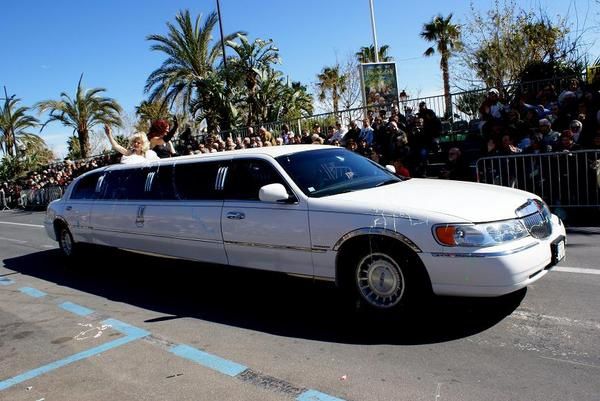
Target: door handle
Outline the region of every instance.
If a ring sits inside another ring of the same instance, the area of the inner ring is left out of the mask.
[[[226,216],[228,219],[241,220],[245,218],[245,214],[241,212],[228,212]]]
[[[66,209],[68,211],[72,210],[72,206],[66,206],[65,210]]]
[[[137,224],[135,225],[139,227],[143,226],[144,222],[144,216],[145,206],[140,206],[138,209],[137,215],[135,223]]]

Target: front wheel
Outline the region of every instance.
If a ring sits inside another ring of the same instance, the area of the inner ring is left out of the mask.
[[[380,252],[369,252],[361,258],[360,257],[356,267],[355,281],[359,295],[370,306],[377,309],[390,309],[398,306],[408,297],[406,275],[398,259],[386,253]]]

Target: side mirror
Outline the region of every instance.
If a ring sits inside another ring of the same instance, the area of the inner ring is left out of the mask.
[[[259,193],[259,197],[260,201],[267,202],[271,202],[273,203],[282,201],[286,201],[290,198],[284,186],[278,183],[270,184],[264,186],[260,188]]]
[[[385,168],[389,171],[395,174],[396,174],[396,170],[394,166],[392,165],[386,165]]]

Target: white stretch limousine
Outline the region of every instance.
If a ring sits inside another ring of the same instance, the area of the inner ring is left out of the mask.
[[[48,235],[58,242],[63,253],[68,256],[78,254],[82,242],[191,260],[275,271],[330,280],[357,292],[366,304],[378,309],[393,308],[427,292],[443,295],[476,296],[497,296],[521,289],[545,275],[550,267],[564,257],[566,237],[563,224],[535,194],[484,184],[426,179],[401,179],[370,160],[341,148],[313,144],[250,149],[214,154],[181,157],[134,165],[115,165],[94,170],[76,179],[61,198],[48,206],[45,224]]]

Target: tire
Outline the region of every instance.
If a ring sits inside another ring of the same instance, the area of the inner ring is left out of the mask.
[[[74,241],[71,233],[65,225],[62,225],[58,228],[57,233],[58,241],[60,250],[63,256],[69,259],[72,259],[76,257],[78,252],[77,253],[78,246]]]
[[[414,258],[401,251],[394,249],[390,246],[376,247],[372,246],[355,254],[354,260],[353,283],[357,295],[361,302],[370,309],[380,311],[389,311],[401,309],[426,294],[424,282],[419,273],[422,266],[415,262]]]

